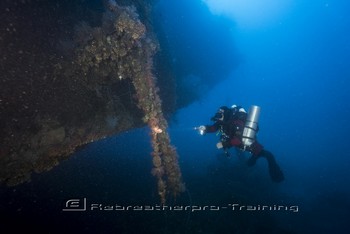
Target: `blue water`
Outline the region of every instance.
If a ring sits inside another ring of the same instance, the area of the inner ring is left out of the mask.
[[[161,0],[155,16],[160,17],[169,41],[174,65],[179,75],[196,77],[187,84],[202,96],[200,100],[178,111],[170,122],[170,134],[180,156],[180,163],[187,191],[175,200],[170,200],[169,204],[221,206],[237,203],[244,205],[271,205],[298,206],[298,212],[286,211],[234,211],[230,210],[210,211],[102,211],[66,212],[62,210],[67,199],[86,198],[88,202],[106,205],[154,205],[159,203],[155,179],[151,174],[151,149],[147,128],[138,129],[88,145],[50,171],[32,177],[32,182],[9,189],[1,189],[2,220],[7,221],[15,218],[25,223],[26,227],[47,232],[140,233],[348,233],[350,212],[349,168],[350,164],[348,141],[350,109],[349,102],[350,68],[350,5],[346,0],[322,1],[294,1],[283,15],[260,27],[244,28],[228,17],[213,14],[202,1],[171,1]],[[285,175],[285,181],[279,184],[271,182],[267,172],[267,163],[260,159],[255,167],[249,168],[244,164],[249,155],[238,156],[233,148],[230,152],[232,157],[226,158],[215,146],[218,140],[215,134],[201,136],[193,130],[194,126],[210,123],[210,118],[221,105],[239,104],[249,109],[250,105],[260,105],[261,111],[259,141],[274,154]]]

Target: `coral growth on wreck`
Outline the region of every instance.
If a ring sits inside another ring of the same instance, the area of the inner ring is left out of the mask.
[[[102,27],[94,28],[91,29],[92,38],[87,44],[78,51],[77,62],[86,78],[90,82],[102,82],[100,81],[90,81],[97,75],[115,80],[130,79],[135,89],[138,106],[144,113],[143,121],[148,124],[151,131],[150,135],[153,149],[152,155],[153,159],[153,165],[152,174],[158,179],[158,193],[163,204],[165,203],[167,194],[170,193],[175,196],[185,188],[182,182],[181,174],[178,162],[178,156],[176,150],[171,144],[169,135],[167,131],[167,122],[162,113],[162,108],[155,77],[152,72],[153,66],[153,56],[157,48],[157,44],[147,32],[145,27],[139,19],[138,15],[134,7],[120,7],[114,1],[110,1],[110,11],[105,14],[105,21]]]
[[[88,8],[89,4],[81,4],[75,1],[44,1],[37,5],[35,1],[14,1],[4,1],[4,16],[0,22],[0,49],[2,53],[0,60],[1,83],[0,90],[0,140],[2,144],[0,148],[0,182],[12,186],[17,185],[30,180],[32,172],[41,172],[49,170],[68,157],[80,146],[96,140],[147,124],[151,131],[151,140],[153,148],[152,159],[154,166],[152,173],[158,180],[159,194],[163,203],[168,194],[176,195],[183,189],[176,151],[171,145],[154,75],[152,61],[159,46],[152,33],[151,23],[148,18],[149,10],[148,1],[132,0],[137,8],[130,6],[120,6],[114,0],[108,0],[106,12]],[[161,76],[164,81],[168,82],[167,77]],[[138,12],[143,12],[141,21]],[[131,1],[121,1],[128,5]]]

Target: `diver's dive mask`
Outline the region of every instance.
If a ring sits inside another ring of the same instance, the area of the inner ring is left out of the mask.
[[[225,110],[220,108],[216,114],[211,118],[211,121],[223,121],[224,119],[224,114]]]

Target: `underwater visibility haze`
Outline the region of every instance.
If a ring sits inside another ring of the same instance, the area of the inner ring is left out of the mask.
[[[89,33],[82,33],[80,42],[73,44],[66,39],[59,46],[69,53],[62,56],[78,56],[79,62],[88,64],[80,70],[69,65],[64,74],[71,78],[83,71],[89,71],[86,80],[70,82],[86,85],[85,118],[75,120],[67,113],[62,117],[75,132],[85,131],[88,136],[79,142],[61,162],[39,171],[35,165],[30,180],[9,186],[2,184],[0,190],[2,224],[11,230],[22,227],[26,230],[49,233],[265,233],[348,233],[350,212],[350,149],[348,145],[349,133],[350,101],[350,3],[345,0],[276,1],[270,0],[197,0],[119,1],[85,0],[78,3],[68,12],[91,24],[82,26],[86,32],[93,32],[87,40]],[[254,167],[246,166],[250,153],[229,148],[229,158],[223,150],[216,147],[219,137],[216,133],[200,135],[195,127],[212,124],[211,118],[221,106],[231,106],[239,105],[248,111],[253,104],[261,108],[257,138],[264,147],[273,154],[284,175],[284,181],[277,183],[270,180],[267,161],[259,158]],[[94,57],[99,47],[89,43],[97,38],[120,49],[114,53]],[[94,115],[94,108],[104,114],[96,116],[86,130],[79,124]],[[34,7],[41,7],[42,0],[17,1]],[[125,32],[129,32],[132,43],[118,44]],[[61,25],[83,25],[72,16]],[[118,32],[112,31],[105,35],[100,32],[115,26]],[[124,90],[122,95],[113,96],[114,88]],[[0,105],[12,99],[8,96],[1,96]],[[13,166],[17,161],[8,159],[0,161]],[[63,9],[73,4],[65,1],[57,9]],[[76,139],[66,131],[64,141]],[[95,76],[103,77],[102,81],[90,81]],[[106,108],[102,110],[101,100],[107,100]],[[84,18],[93,11],[96,18]],[[0,38],[5,38],[8,32],[3,29]],[[57,138],[58,126],[50,140]],[[11,5],[3,11],[11,11],[16,5]],[[47,15],[56,7],[48,6]],[[155,32],[150,35],[146,33],[150,28]],[[113,68],[114,64],[122,64],[123,67]],[[58,59],[60,66],[65,67],[65,63]],[[58,123],[45,122],[50,127]],[[3,70],[7,63],[2,57]],[[111,12],[102,16],[108,7]],[[65,13],[57,11],[58,17]],[[89,63],[103,61],[98,65]],[[103,118],[105,125],[98,123]],[[118,15],[125,15],[124,21]],[[66,37],[73,37],[70,31]]]

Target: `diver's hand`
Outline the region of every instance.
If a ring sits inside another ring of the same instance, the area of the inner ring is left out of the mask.
[[[195,128],[197,131],[198,129],[198,131],[200,135],[204,135],[206,132],[206,126],[202,125],[200,126]]]
[[[223,143],[222,142],[218,142],[216,145],[217,148],[219,149],[223,148]]]

